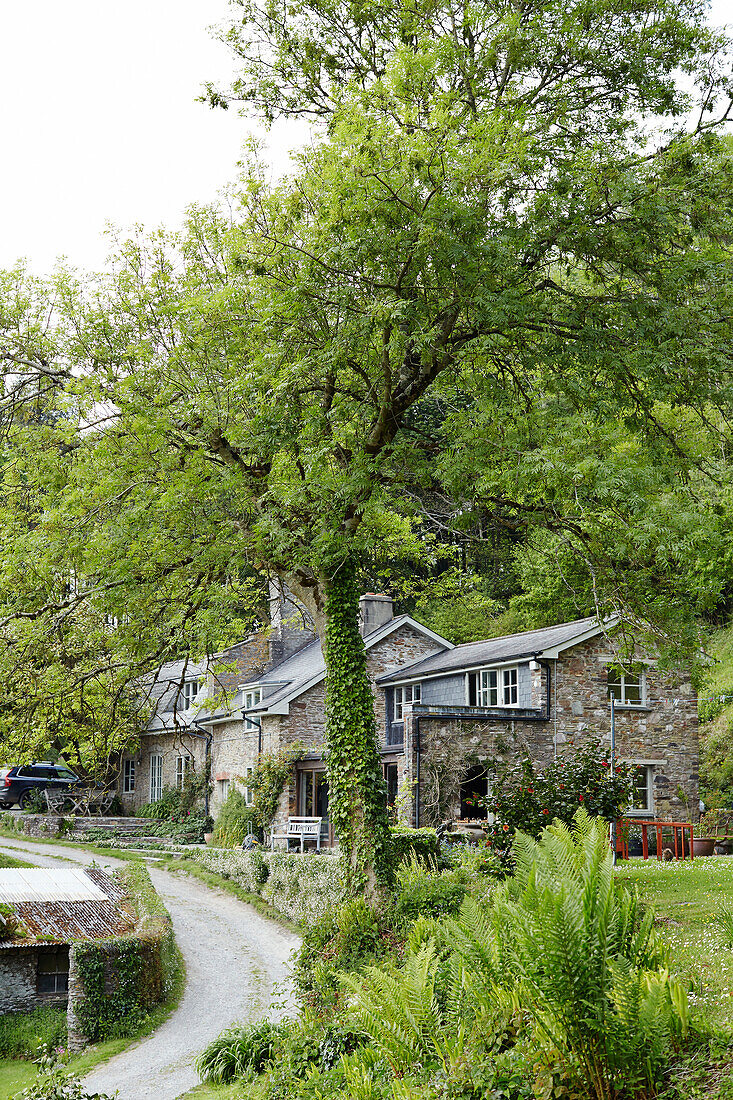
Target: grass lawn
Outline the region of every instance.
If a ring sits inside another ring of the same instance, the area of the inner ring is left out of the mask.
[[[632,860],[618,869],[618,876],[623,881],[636,883],[644,902],[654,908],[658,931],[669,948],[672,971],[688,985],[693,1016],[703,1014],[717,1030],[733,1032],[733,949],[725,945],[713,918],[724,907],[733,907],[733,857],[710,856],[682,862],[671,862]]]

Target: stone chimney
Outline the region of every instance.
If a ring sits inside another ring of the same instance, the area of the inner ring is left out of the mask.
[[[393,619],[393,601],[389,596],[382,594],[365,593],[359,600],[360,614],[360,628],[362,636],[368,635],[389,621]]]

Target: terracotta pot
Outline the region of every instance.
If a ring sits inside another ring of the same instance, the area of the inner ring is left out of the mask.
[[[714,837],[707,838],[695,837],[693,840],[693,854],[695,857],[702,856],[712,856],[716,841]]]

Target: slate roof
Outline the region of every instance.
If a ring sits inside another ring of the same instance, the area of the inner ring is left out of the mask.
[[[522,658],[536,658],[558,646],[563,646],[595,629],[601,630],[595,617],[589,617],[576,621],[491,639],[458,645],[449,651],[440,653],[378,678],[378,683],[383,686],[442,673],[449,674],[474,668],[488,666]]]
[[[49,944],[67,944],[74,941],[112,938],[129,932],[134,926],[134,918],[121,907],[124,892],[112,879],[98,869],[13,868],[0,870],[0,903],[10,905],[24,928],[25,936],[0,942],[0,949]]]
[[[316,639],[297,652],[273,667],[265,674],[249,682],[266,687],[269,683],[272,687],[271,693],[266,691],[260,706],[248,712],[254,714],[265,713],[301,693],[325,676],[325,663],[320,641]],[[367,649],[401,627],[409,626],[435,639],[436,644],[448,649],[453,648],[450,643],[414,620],[408,615],[404,614],[389,621],[365,636],[364,642]],[[240,690],[231,698],[228,710],[220,709],[199,718],[200,723],[204,725],[209,721],[240,714],[244,703],[244,691]]]

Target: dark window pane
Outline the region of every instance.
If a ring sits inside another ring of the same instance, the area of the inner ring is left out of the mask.
[[[629,704],[641,705],[641,678],[637,675],[625,675],[625,701]]]

